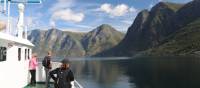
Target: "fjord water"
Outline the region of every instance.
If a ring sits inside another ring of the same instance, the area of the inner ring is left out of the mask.
[[[94,58],[78,60],[72,60],[71,65],[71,67],[75,74],[75,76],[78,81],[85,88],[200,88],[200,58],[190,57],[143,57],[141,58],[97,58],[99,59]]]

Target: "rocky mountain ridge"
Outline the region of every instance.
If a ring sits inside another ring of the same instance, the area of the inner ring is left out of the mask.
[[[70,57],[76,57],[89,56],[93,55],[102,51],[110,48],[116,45],[120,42],[124,35],[124,34],[118,31],[109,25],[105,24],[104,24],[87,33],[80,33],[64,31],[59,30],[54,28],[46,31],[42,30],[32,30],[29,34],[28,39],[36,46],[33,48],[33,52],[36,52],[40,55],[38,56],[42,56],[46,55],[46,52],[50,50],[51,51],[53,52],[54,56],[61,57],[69,56]]]

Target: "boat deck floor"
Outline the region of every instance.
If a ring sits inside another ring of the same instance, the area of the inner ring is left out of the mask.
[[[27,85],[26,87],[23,88],[46,88],[45,85],[45,83],[36,83],[36,85],[35,86],[31,85]],[[53,83],[50,83],[50,87],[48,88],[54,88],[54,87]]]

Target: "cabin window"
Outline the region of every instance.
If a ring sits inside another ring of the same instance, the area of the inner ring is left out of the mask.
[[[28,49],[28,59],[30,59],[30,49]]]
[[[25,61],[27,58],[27,49],[25,49],[25,55],[24,53],[25,57]]]
[[[6,61],[7,48],[5,47],[0,47],[0,63],[2,61]]]
[[[21,59],[21,48],[18,48],[18,61],[22,60]]]

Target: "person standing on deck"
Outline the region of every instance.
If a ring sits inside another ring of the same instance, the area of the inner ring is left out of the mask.
[[[51,62],[51,51],[49,51],[47,56],[45,56],[42,62],[42,64],[44,67],[46,78],[46,83],[45,81],[46,88],[50,87],[49,86],[49,82],[50,78],[49,75],[49,71],[50,71],[52,67]]]
[[[29,62],[29,70],[31,74],[31,78],[30,85],[35,86],[36,82],[36,68],[38,65],[37,59],[37,55],[36,54],[32,54],[32,57]]]
[[[72,86],[71,82],[74,81],[74,77],[73,73],[69,67],[70,67],[69,63],[70,63],[68,59],[65,59],[60,62],[62,63],[61,66],[53,70],[49,73],[51,78],[53,79],[55,83],[54,82],[55,88],[72,88]]]

